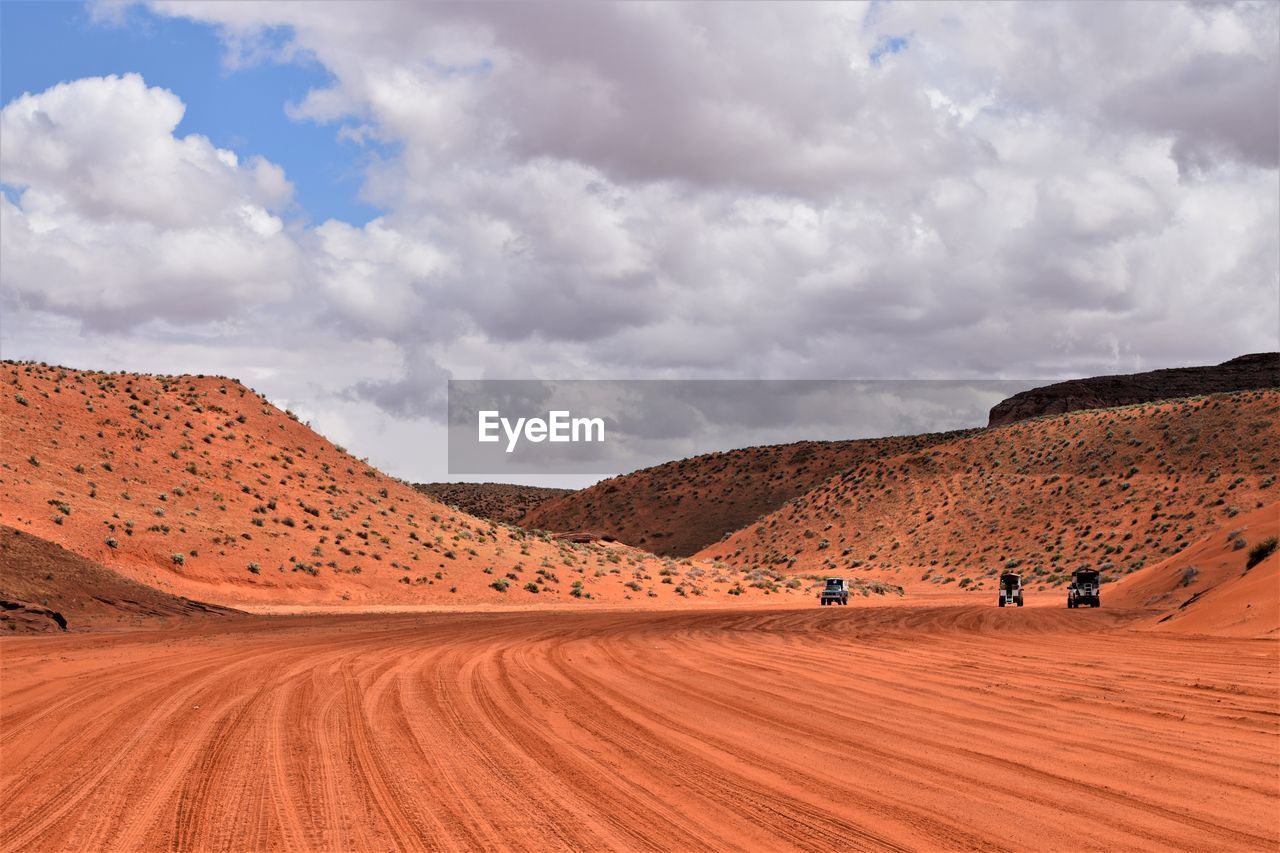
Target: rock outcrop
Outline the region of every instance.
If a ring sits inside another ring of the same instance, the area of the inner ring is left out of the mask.
[[[1280,353],[1258,353],[1237,357],[1219,365],[1165,369],[1140,373],[1069,380],[1021,392],[999,403],[990,410],[988,426],[999,426],[1044,415],[1060,414],[1077,410],[1107,408],[1201,395],[1280,387]]]

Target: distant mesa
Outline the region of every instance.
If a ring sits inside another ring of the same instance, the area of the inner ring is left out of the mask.
[[[1080,410],[1108,408],[1179,398],[1280,387],[1280,352],[1243,355],[1218,365],[1154,370],[1148,372],[1070,380],[1021,392],[997,404],[990,411],[989,426],[1000,426],[1036,417]]]

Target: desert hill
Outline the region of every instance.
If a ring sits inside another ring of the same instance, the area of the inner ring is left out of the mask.
[[[561,542],[454,510],[354,458],[234,379],[203,376],[160,376],[80,371],[43,365],[6,362],[1,367],[0,522],[54,543],[149,587],[192,599],[226,605],[509,604],[525,605],[575,601],[680,600],[691,596],[757,595],[758,588],[740,586],[738,577],[662,560],[621,545]]]
[[[723,561],[738,568],[768,567],[785,574],[844,573],[915,587],[922,583],[991,589],[991,577],[1007,567],[1019,569],[1034,588],[1063,584],[1070,571],[1082,565],[1100,568],[1112,580],[1165,559],[1233,518],[1276,500],[1276,473],[1280,468],[1280,391],[1253,391],[1115,409],[1076,412],[980,431],[920,451],[869,459],[700,552],[697,557]]]
[[[499,483],[442,482],[413,484],[416,490],[446,504],[480,518],[517,525],[529,511],[545,501],[573,493],[571,489],[539,487]]]
[[[1280,387],[1280,353],[1259,353],[1237,357],[1219,365],[1164,369],[1140,373],[1075,379],[1021,392],[997,404],[989,413],[989,426],[998,426],[1040,416],[1087,409],[1107,408],[1210,394]]]
[[[604,480],[590,487],[538,504],[521,519],[523,527],[567,533],[585,532],[606,536],[661,555],[687,556],[782,506],[785,502],[825,482],[832,474],[883,457],[916,452],[966,433],[956,432],[857,440],[823,442],[809,441],[783,445],[760,446],[690,457]]]
[[[234,610],[193,601],[152,589],[47,541],[6,526],[0,526],[0,630],[75,630],[80,628],[133,627],[204,617],[224,617],[236,615]]]
[[[1238,636],[1265,636],[1280,633],[1280,550],[1276,549],[1280,531],[1280,503],[1274,503],[1237,516],[1176,555],[1125,578],[1103,590],[1108,604],[1117,607],[1158,608],[1163,614],[1149,620],[1155,630]]]

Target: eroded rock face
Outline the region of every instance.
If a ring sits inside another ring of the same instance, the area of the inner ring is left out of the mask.
[[[1086,409],[1105,408],[1201,395],[1280,387],[1280,353],[1259,353],[1240,356],[1218,365],[1157,370],[1141,373],[1070,380],[1019,393],[999,403],[990,410],[989,426],[999,426],[1035,417]]]
[[[130,580],[112,569],[67,550],[55,543],[0,523],[0,632],[42,632],[139,626],[172,620],[243,615],[232,609],[194,601],[167,593]]]
[[[11,629],[40,632],[67,629],[67,621],[59,612],[28,602],[0,598],[0,609],[5,615],[4,623],[11,625]]]

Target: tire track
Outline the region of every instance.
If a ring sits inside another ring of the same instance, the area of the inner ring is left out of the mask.
[[[279,618],[182,631],[0,640],[0,851],[67,849],[768,850],[1088,848],[1258,850],[1280,847],[1280,641],[1171,637],[1128,630],[1125,612],[881,606],[837,610],[513,613]]]

